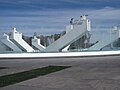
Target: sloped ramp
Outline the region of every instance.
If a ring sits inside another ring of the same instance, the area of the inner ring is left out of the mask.
[[[52,52],[50,51],[54,52],[57,52],[62,51],[63,47],[64,48],[75,41],[76,40],[80,38],[84,35],[85,35],[85,34],[87,31],[88,26],[87,28],[88,24],[88,19],[83,19],[85,20],[81,20],[79,24],[77,24],[71,25],[71,30],[68,31],[70,32],[68,32],[60,38],[51,44],[47,47],[46,47],[45,51],[48,52]]]
[[[103,36],[101,34],[101,36],[100,40],[97,41],[99,42],[89,48],[87,49],[90,50],[100,50],[106,46],[110,44],[116,40],[120,37],[119,32],[120,34],[120,30],[116,29],[118,30],[112,30],[108,32],[109,33]]]

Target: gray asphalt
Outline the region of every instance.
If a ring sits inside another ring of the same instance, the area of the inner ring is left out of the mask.
[[[65,69],[64,70],[49,74],[44,76],[40,76],[36,78],[25,81],[12,85],[7,86],[2,88],[0,88],[0,90],[120,90],[120,56],[103,56],[101,57],[90,57],[72,58],[59,58],[41,59],[0,59],[0,67],[4,66],[5,67],[10,67],[7,69],[2,69],[0,70],[0,74],[1,76],[4,75],[19,72],[32,69],[35,68],[51,65],[65,65],[72,66],[71,68]]]

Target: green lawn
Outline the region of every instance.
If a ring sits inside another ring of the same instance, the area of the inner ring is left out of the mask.
[[[0,67],[0,69],[7,69],[7,67]]]
[[[45,67],[34,69],[31,70],[18,73],[8,75],[0,76],[0,87],[2,87],[13,84],[17,83],[30,79],[35,78],[39,76],[47,75],[47,74],[62,70],[68,68],[72,66],[48,66],[46,67]]]

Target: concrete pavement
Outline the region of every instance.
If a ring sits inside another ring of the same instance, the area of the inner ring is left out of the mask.
[[[12,85],[7,86],[2,88],[0,88],[0,90],[120,90],[120,56],[108,56],[104,57],[91,57],[73,58],[59,58],[41,59],[16,59],[12,60],[6,59],[0,59],[0,66],[10,67],[9,68],[9,69],[4,70],[0,70],[0,75],[3,75],[18,72],[33,69],[31,68],[36,68],[51,65],[64,65],[73,66],[70,68],[64,69],[64,70],[49,74],[44,76],[40,76],[36,78],[32,79],[19,83]]]

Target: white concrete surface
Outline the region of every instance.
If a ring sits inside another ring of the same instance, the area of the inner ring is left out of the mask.
[[[1,42],[10,48],[15,52],[21,52],[23,51],[19,48],[10,40],[8,35],[6,34],[4,34],[1,40]]]
[[[108,55],[120,55],[120,51],[119,50],[117,51],[98,51],[84,52],[66,52],[52,53],[12,53],[4,54],[0,54],[0,58],[37,58],[48,57],[46,58],[53,57],[76,57],[91,56],[101,56],[105,55],[103,56]]]
[[[40,44],[40,39],[38,39],[35,35],[32,40],[32,45],[38,49],[38,50],[42,51],[47,47],[44,47],[44,46]]]
[[[67,28],[71,30],[67,30],[66,29],[67,33],[57,40],[48,46],[46,47],[45,51],[49,52],[54,51],[52,52],[57,51],[62,51],[62,49],[69,45],[70,44],[71,44],[75,41],[80,38],[87,32],[89,26],[90,28],[90,25],[88,25],[89,21],[88,23],[88,18],[87,20],[85,16],[84,16],[80,18],[82,20],[79,20],[76,24],[70,25],[68,26],[72,27],[71,26],[74,28]]]
[[[34,50],[29,44],[22,39],[22,33],[21,33],[17,31],[16,32],[16,28],[13,28],[13,30],[10,35],[10,40],[15,44],[21,49],[26,51],[27,52],[33,52]]]

